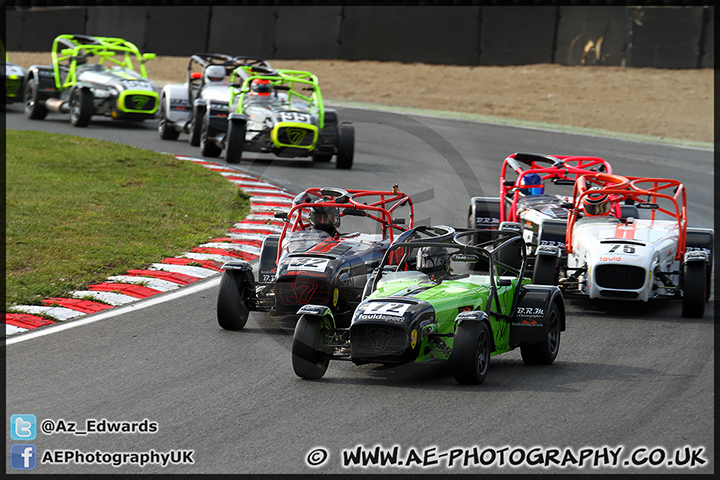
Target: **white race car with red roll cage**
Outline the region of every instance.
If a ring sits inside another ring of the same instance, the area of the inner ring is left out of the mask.
[[[559,285],[566,295],[577,295],[615,300],[647,301],[654,298],[671,298],[682,299],[682,316],[687,317],[702,317],[711,291],[711,282],[714,230],[706,228],[687,228],[686,189],[678,180],[659,178],[631,177],[598,173],[579,177],[575,184],[573,194],[574,201],[568,217],[563,257],[558,246],[541,246],[537,250],[533,283]],[[649,218],[623,217],[619,214],[620,203],[631,202],[637,211],[649,211]]]
[[[226,117],[231,94],[229,79],[238,68],[246,77],[255,72],[269,72],[273,69],[268,62],[260,58],[243,56],[233,56],[217,53],[194,53],[189,60],[187,70],[187,81],[182,84],[168,84],[163,87],[160,100],[158,131],[160,138],[166,140],[176,140],[182,132],[189,134],[189,143],[194,146],[200,146],[202,121],[209,105],[224,105]]]
[[[533,270],[533,261],[536,250],[540,245],[552,245],[562,247],[564,243],[568,211],[572,204],[571,190],[578,176],[599,172],[612,173],[612,166],[602,158],[590,156],[554,155],[518,152],[510,155],[504,159],[501,169],[499,197],[473,197],[470,202],[468,213],[468,228],[515,230],[521,232],[526,244],[529,261],[528,268],[529,273]],[[632,215],[634,211],[631,206],[623,206],[623,214]]]
[[[218,323],[223,329],[238,330],[244,328],[250,311],[261,311],[276,315],[295,315],[300,307],[309,303],[327,306],[336,316],[350,315],[359,301],[368,276],[379,263],[388,247],[395,241],[405,239],[407,232],[414,231],[414,211],[411,198],[394,187],[391,191],[347,190],[335,187],[309,188],[296,196],[289,211],[275,213],[274,217],[283,220],[283,228],[280,234],[267,235],[262,242],[257,279],[249,262],[240,260],[225,263],[217,304]],[[341,218],[353,229],[360,226],[363,230],[341,235],[337,230]],[[377,233],[359,233],[373,230]]]

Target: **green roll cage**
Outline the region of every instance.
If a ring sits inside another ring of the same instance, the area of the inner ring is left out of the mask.
[[[77,83],[76,71],[78,59],[95,55],[100,57],[98,64],[103,65],[107,62],[131,71],[136,71],[133,62],[133,58],[137,61],[139,73],[143,78],[147,79],[147,74],[144,63],[157,57],[155,53],[141,53],[137,46],[132,43],[121,38],[88,36],[84,35],[62,34],[54,39],[51,53],[55,84],[58,90],[71,87]],[[67,68],[67,76],[63,83],[60,74],[61,62],[69,61]]]
[[[250,92],[250,85],[254,79],[269,80],[274,87],[280,87],[287,92],[289,104],[296,97],[306,103],[311,114],[315,114],[318,118],[318,125],[320,129],[324,128],[324,107],[320,88],[317,77],[310,72],[297,70],[279,69],[274,74],[252,74],[252,67],[240,66],[231,75],[231,95],[229,103],[229,111],[233,111],[233,105],[238,101],[234,113],[243,113],[243,102],[246,93]],[[250,74],[241,84],[236,83],[236,79],[241,73]],[[301,86],[310,86],[312,91],[309,95],[298,91]]]

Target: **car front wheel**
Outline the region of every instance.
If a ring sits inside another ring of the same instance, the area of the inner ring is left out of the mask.
[[[80,127],[84,127],[89,124],[93,113],[93,97],[91,91],[84,89],[77,89],[71,94],[70,105],[70,121],[73,126]]]
[[[310,317],[304,315],[299,318],[294,331],[292,347],[292,363],[295,374],[301,378],[310,379],[319,379],[323,377],[328,367],[329,359],[322,359],[322,354],[319,349],[325,337],[326,331],[323,327],[321,318],[317,317]]]
[[[453,351],[450,359],[454,377],[459,384],[477,385],[485,381],[490,360],[491,348],[491,331],[485,322],[478,323],[463,323],[459,325],[455,333]]]
[[[230,330],[242,330],[246,324],[249,314],[249,309],[247,303],[252,286],[247,277],[246,272],[225,270],[221,282],[217,305],[217,315],[218,323],[223,329]]]
[[[682,317],[692,317],[696,318],[703,317],[705,312],[705,304],[707,300],[707,289],[706,274],[707,264],[704,262],[691,262],[686,264],[683,269],[683,290],[682,313]]]

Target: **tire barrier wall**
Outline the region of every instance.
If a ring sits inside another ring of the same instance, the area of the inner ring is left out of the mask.
[[[172,8],[159,6],[6,8],[6,49],[20,51],[48,51],[55,36],[64,33],[81,33],[125,38],[137,44],[142,50],[163,55],[186,56],[196,52],[217,52],[275,59],[327,59],[372,60],[467,65],[511,65],[541,63],[671,68],[714,68],[714,8],[705,6],[665,7],[595,6],[341,6],[260,6],[183,6]]]

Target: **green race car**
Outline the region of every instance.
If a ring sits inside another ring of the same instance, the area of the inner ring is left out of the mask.
[[[565,308],[562,294],[556,286],[532,285],[524,275],[527,261],[524,242],[519,232],[503,230],[498,230],[471,230],[458,233],[448,227],[423,228],[434,236],[425,236],[422,226],[408,232],[388,249],[375,273],[366,286],[363,300],[356,309],[349,327],[340,329],[327,306],[305,305],[298,312],[301,316],[295,328],[292,349],[292,362],[295,373],[302,378],[319,379],[325,374],[330,360],[346,360],[358,364],[376,363],[390,365],[414,362],[445,361],[450,363],[456,381],[461,384],[480,384],[485,380],[491,355],[501,354],[519,347],[525,364],[552,364],[558,353],[561,331],[565,330]]]
[[[25,112],[29,119],[39,120],[45,118],[48,112],[70,113],[70,121],[74,126],[83,127],[89,125],[92,115],[102,115],[121,120],[141,121],[154,118],[159,106],[158,88],[147,78],[144,62],[156,58],[154,53],[141,53],[134,44],[119,38],[64,34],[56,37],[51,49],[52,65],[32,65],[28,70],[24,90]]]

